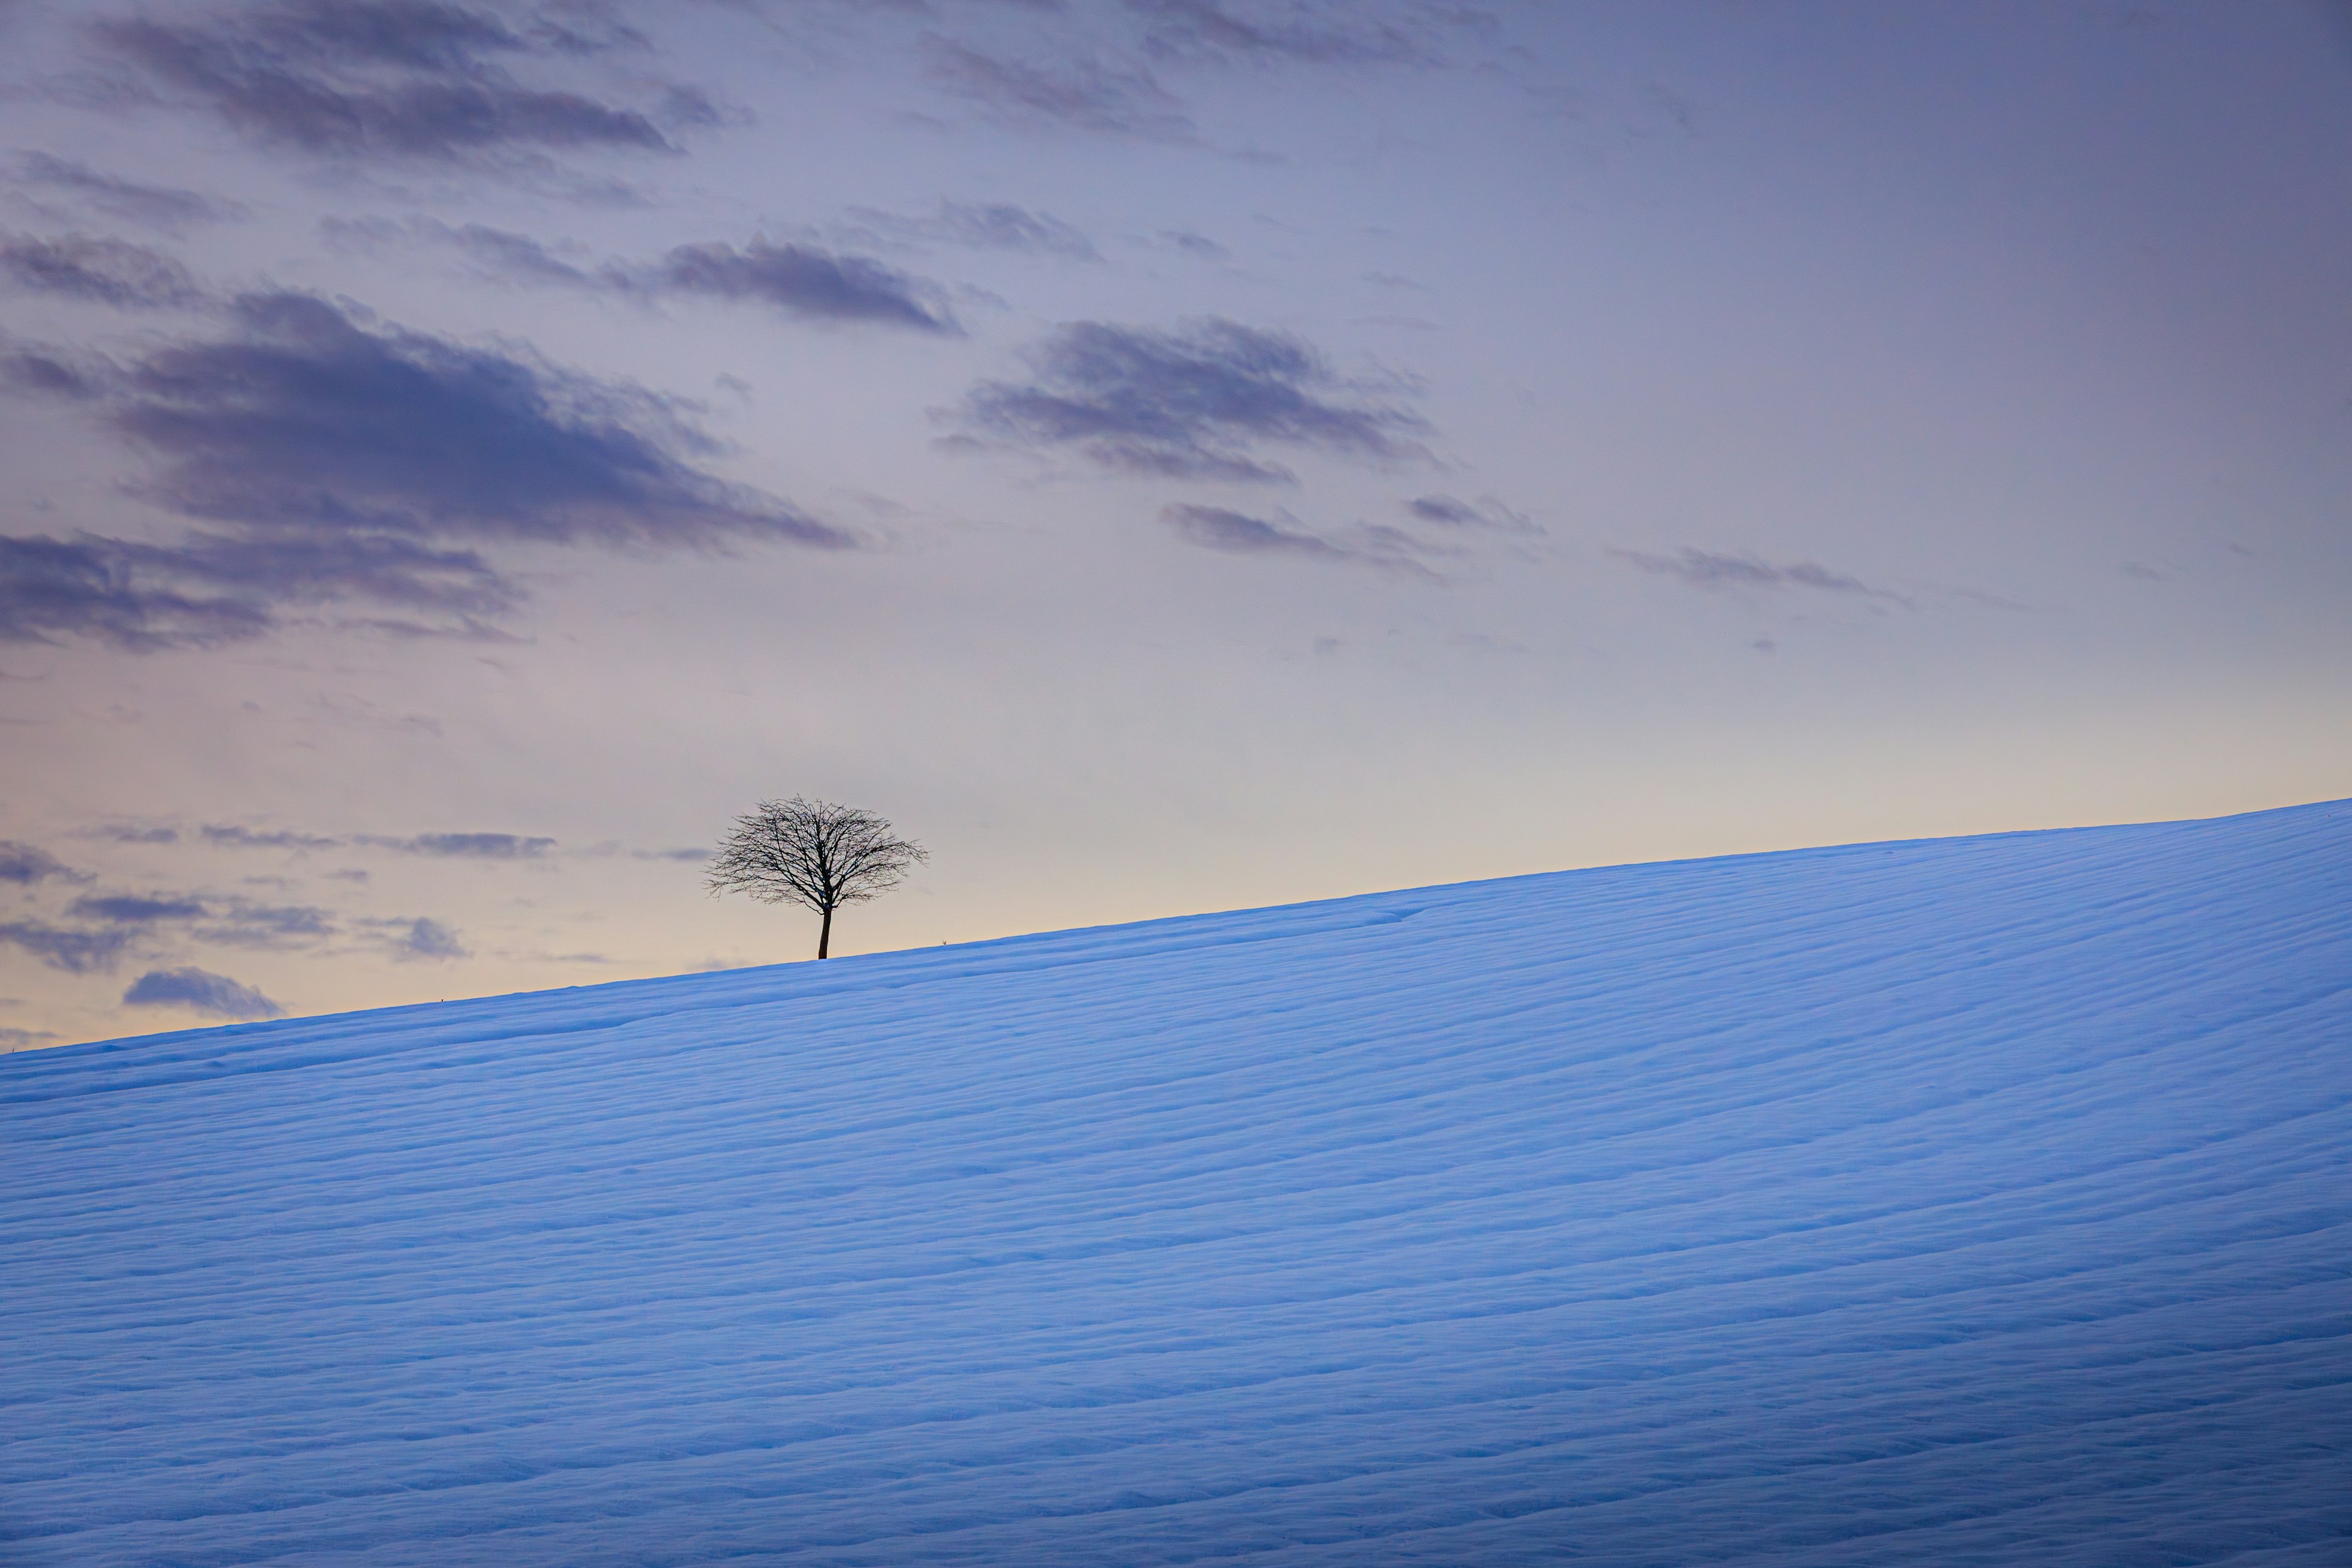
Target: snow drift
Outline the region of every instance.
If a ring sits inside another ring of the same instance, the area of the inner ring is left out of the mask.
[[[2352,1543],[2352,802],[2209,821],[1870,846],[1557,874],[857,959],[147,1037],[1,1059],[0,1559],[12,1563],[1160,1563],[2345,1564]]]

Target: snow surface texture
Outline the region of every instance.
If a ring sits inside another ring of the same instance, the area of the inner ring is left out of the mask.
[[[0,1560],[12,1563],[1167,1563],[2346,1564],[2352,1546],[2352,802],[2210,821],[1875,846],[1574,872],[971,945],[20,1053],[0,1062],[7,1187],[0,1235]]]

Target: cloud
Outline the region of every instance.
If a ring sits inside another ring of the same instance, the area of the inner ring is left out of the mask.
[[[1433,39],[1396,20],[1367,21],[1348,10],[1294,5],[1279,18],[1253,18],[1217,0],[1125,0],[1127,9],[1145,23],[1144,48],[1160,56],[1238,59],[1262,58],[1316,64],[1421,63],[1434,59]]]
[[[1169,333],[1091,321],[1065,325],[1027,355],[1034,378],[1031,384],[983,383],[968,395],[961,416],[965,429],[989,440],[1041,447],[1070,447],[1103,467],[1133,473],[1258,481],[1288,479],[1289,470],[1252,455],[1263,443],[1313,447],[1355,457],[1393,458],[1419,450],[1402,435],[1427,428],[1425,422],[1404,409],[1361,400],[1357,389],[1337,380],[1316,350],[1294,337],[1208,318]]]
[[[1541,534],[1544,531],[1532,521],[1489,497],[1474,503],[1445,495],[1424,495],[1405,502],[1405,510],[1417,521],[1450,529],[1483,529],[1519,534]]]
[[[224,221],[244,216],[247,210],[238,204],[216,200],[189,190],[142,184],[100,174],[86,165],[37,151],[20,155],[16,172],[23,182],[72,194],[89,207],[118,218],[171,231],[195,223]]]
[[[268,609],[247,598],[189,593],[152,571],[135,577],[130,563],[142,548],[111,540],[0,536],[0,642],[43,643],[66,635],[89,637],[135,653],[169,647],[213,646],[259,635],[271,625]]]
[[[29,1047],[55,1037],[52,1032],[29,1030],[16,1028],[0,1028],[0,1051],[11,1052]]]
[[[122,930],[77,931],[34,921],[0,923],[0,942],[10,943],[36,956],[50,967],[77,974],[110,970],[131,941],[131,932]]]
[[[919,216],[891,214],[869,208],[852,208],[851,216],[882,237],[905,241],[947,243],[972,247],[1061,256],[1078,259],[1099,260],[1099,252],[1086,234],[1058,218],[1013,205],[996,203],[962,203],[942,200],[934,213]]]
[[[450,928],[431,918],[417,918],[388,923],[392,929],[386,940],[395,957],[404,960],[456,960],[471,956]]]
[[[72,869],[46,851],[35,846],[16,841],[0,840],[0,882],[30,885],[52,879],[68,880],[82,879]]]
[[[598,288],[605,282],[594,273],[559,258],[539,241],[523,235],[473,223],[454,228],[432,220],[421,220],[414,226],[420,232],[446,240],[495,276],[513,281]],[[357,226],[346,225],[330,234],[355,229]]]
[[[940,334],[960,334],[961,330],[932,288],[870,258],[835,254],[812,247],[755,239],[741,248],[717,242],[677,247],[648,267],[621,269],[613,275],[625,286],[650,294],[702,296],[769,304],[803,319],[841,321],[877,321]]]
[[[180,836],[176,829],[166,826],[141,826],[133,825],[113,824],[98,826],[78,830],[75,837],[126,844],[152,845],[177,843]]]
[[[202,837],[209,844],[226,847],[284,849],[307,849],[340,847],[343,841],[336,838],[286,830],[257,832],[237,825],[205,825],[201,829]]]
[[[1078,131],[1139,140],[1179,142],[1192,141],[1194,126],[1175,99],[1141,65],[1124,67],[1092,58],[1072,58],[1040,64],[1002,58],[935,36],[926,40],[929,77],[1000,122],[1028,129]]]
[[[344,838],[288,830],[261,832],[233,825],[205,825],[201,830],[205,841],[221,847],[311,850],[362,846],[427,857],[500,860],[534,859],[547,855],[557,844],[554,838],[499,832],[439,832],[403,837],[362,834]],[[348,873],[363,879],[365,873]]]
[[[420,219],[406,230],[453,245],[496,278],[515,282],[608,290],[643,298],[698,297],[765,304],[803,320],[835,322],[877,322],[944,335],[961,335],[939,286],[909,276],[870,258],[828,251],[814,246],[754,239],[742,247],[714,241],[676,247],[650,263],[610,262],[593,268],[565,260],[529,236],[475,224],[457,227]],[[344,243],[364,246],[383,237],[374,226],[338,223],[329,233]]]
[[[1903,596],[1877,588],[1810,561],[1778,566],[1753,557],[1708,552],[1687,547],[1671,557],[1612,547],[1607,553],[1644,572],[1669,576],[1695,586],[1708,588],[1727,586],[1780,588],[1793,586],[1909,603]]]
[[[470,832],[467,833],[428,833],[406,838],[363,837],[356,842],[413,854],[438,857],[507,860],[540,858],[553,847],[556,841],[550,837],[528,837],[504,833]]]
[[[164,921],[184,921],[202,918],[208,912],[202,902],[185,898],[115,895],[86,897],[76,900],[68,912],[86,920],[100,921],[118,925],[149,925]]]
[[[1160,517],[1188,542],[1210,549],[1239,553],[1286,553],[1334,560],[1349,559],[1349,552],[1312,533],[1223,509],[1195,505],[1172,505],[1165,509]]]
[[[1286,515],[1277,522],[1220,508],[1179,503],[1163,509],[1160,519],[1186,542],[1204,548],[1237,554],[1296,556],[1328,562],[1362,564],[1428,578],[1434,574],[1400,552],[1414,543],[1395,531],[1364,530],[1362,542],[1345,542],[1310,531]]]
[[[437,550],[394,536],[360,534],[328,538],[240,537],[197,533],[176,545],[163,547],[83,534],[74,540],[0,536],[0,641],[47,642],[59,636],[84,636],[133,652],[215,646],[258,636],[275,626],[278,606],[325,603],[353,595],[392,604],[476,615],[499,612],[518,602],[520,593],[475,552]]]
[[[340,308],[307,295],[274,294],[239,300],[236,336],[161,348],[136,367],[108,415],[115,429],[165,464],[149,493],[184,515],[257,527],[342,533],[356,525],[394,537],[429,535],[640,546],[705,545],[737,537],[830,544],[847,542],[840,533],[754,493],[725,486],[684,463],[665,447],[709,445],[674,425],[675,408],[651,395],[565,373],[523,355],[467,347],[418,332],[364,330]]]
[[[343,309],[305,295],[270,294],[238,300],[227,335],[165,343],[126,367],[15,375],[19,386],[92,404],[97,418],[153,463],[140,494],[167,510],[216,527],[166,546],[101,538],[0,537],[0,638],[27,642],[85,635],[134,651],[231,642],[271,630],[280,607],[355,598],[466,616],[495,616],[520,602],[521,590],[467,544],[494,541],[644,550],[710,549],[742,541],[848,547],[852,537],[768,496],[711,478],[687,459],[713,447],[669,402],[640,389],[565,372],[525,353],[471,347],[424,333],[363,326]],[[55,363],[19,351],[22,364]]]
[[[282,1016],[284,1009],[261,993],[228,978],[194,967],[147,971],[124,993],[121,1000],[125,1005],[184,1007],[208,1016],[243,1020]]]
[[[203,302],[206,295],[182,264],[152,248],[117,240],[78,236],[49,238],[0,233],[0,274],[17,288],[124,309],[184,308]]]
[[[1224,260],[1231,254],[1224,247],[1202,235],[1187,230],[1161,230],[1158,236],[1160,242],[1185,255],[1202,260]]]
[[[78,364],[71,356],[37,346],[10,342],[0,332],[0,385],[19,393],[78,402],[94,401],[103,395],[113,376],[115,367],[101,359],[85,354]]]
[[[324,940],[336,932],[331,911],[313,906],[266,906],[237,900],[231,908],[209,923],[194,928],[193,933],[201,942],[219,945],[269,949],[294,948]]]
[[[132,17],[99,20],[89,33],[100,48],[256,141],[315,155],[448,161],[515,150],[612,149],[667,153],[677,149],[647,113],[575,92],[531,87],[518,81],[499,60],[595,53],[626,39],[617,34],[602,39],[547,24],[520,29],[497,15],[433,0],[291,0],[287,4],[214,12],[190,24]],[[707,121],[711,110],[697,95],[674,88],[663,99],[673,121]]]

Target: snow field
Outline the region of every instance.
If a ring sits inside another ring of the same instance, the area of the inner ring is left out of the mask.
[[[152,1037],[1,1058],[0,1562],[34,1563],[910,1563],[2352,1564],[2352,803],[2219,820],[1873,846],[1549,875],[894,954]]]

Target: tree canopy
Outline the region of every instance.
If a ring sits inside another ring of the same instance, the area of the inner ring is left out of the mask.
[[[898,837],[888,820],[863,809],[796,796],[785,801],[764,801],[740,817],[719,847],[707,870],[707,887],[713,895],[739,891],[763,902],[794,902],[822,914],[818,959],[827,958],[834,911],[842,905],[869,900],[898,886],[912,865],[929,859],[919,844]]]

